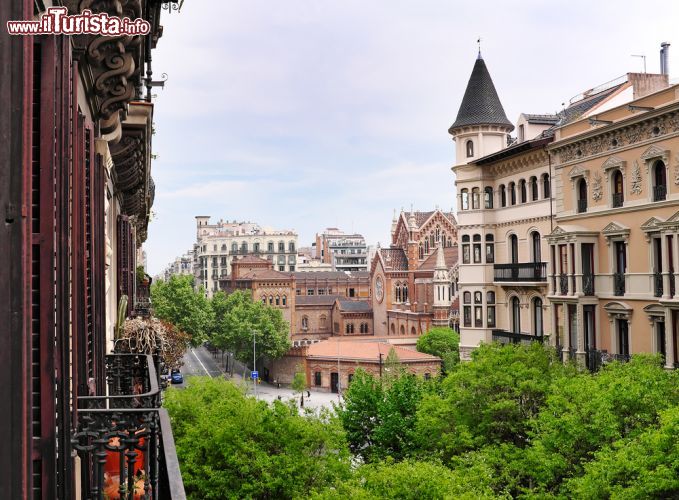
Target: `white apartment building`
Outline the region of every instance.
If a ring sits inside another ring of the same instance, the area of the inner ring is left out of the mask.
[[[210,297],[219,289],[219,279],[228,277],[231,272],[231,264],[234,259],[248,255],[258,256],[273,262],[275,271],[288,272],[296,272],[297,260],[297,233],[291,230],[276,230],[250,222],[226,221],[221,220],[214,224],[210,224],[210,216],[196,216],[196,240],[193,251],[193,270],[196,287],[203,286]]]

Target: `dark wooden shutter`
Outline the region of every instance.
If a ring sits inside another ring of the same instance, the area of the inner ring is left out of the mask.
[[[127,317],[131,314],[134,298],[132,293],[133,289],[132,275],[134,262],[133,259],[131,225],[128,216],[124,215],[119,215],[118,219],[117,238],[117,261],[118,267],[117,271],[118,285],[118,302],[124,294],[128,297]]]

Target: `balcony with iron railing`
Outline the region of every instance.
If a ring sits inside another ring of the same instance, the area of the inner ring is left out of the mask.
[[[663,276],[661,272],[656,272],[653,274],[654,288],[654,296],[657,297],[662,297],[664,290]]]
[[[622,193],[613,193],[612,198],[612,207],[614,208],[618,208],[623,206],[624,202],[624,194]]]
[[[77,398],[77,421],[71,435],[72,447],[81,459],[80,485],[83,498],[102,499],[106,498],[139,499],[186,499],[167,410],[160,407],[161,397],[157,368],[153,356],[138,354],[110,354],[105,357],[107,386],[105,395],[82,396]]]
[[[583,213],[587,211],[587,200],[585,199],[580,199],[578,200],[577,201],[577,213]]]
[[[535,342],[544,343],[544,336],[540,335],[534,335],[530,333],[522,332],[514,332],[498,329],[492,329],[492,341],[507,344],[528,344]]]
[[[595,280],[594,278],[594,274],[590,273],[582,274],[583,292],[584,296],[595,296],[595,288],[594,284]]]
[[[494,264],[494,282],[547,282],[547,271],[546,262],[531,262],[528,263]]]
[[[662,201],[666,200],[667,194],[667,187],[664,185],[658,185],[653,187],[653,200],[654,202],[658,201]]]
[[[559,290],[561,295],[568,295],[569,288],[568,285],[568,275],[563,273],[559,275]]]
[[[624,296],[626,291],[625,280],[625,273],[613,273],[614,295],[617,296]]]

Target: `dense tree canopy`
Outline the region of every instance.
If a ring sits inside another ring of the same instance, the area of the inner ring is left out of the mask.
[[[181,331],[189,335],[191,344],[196,347],[206,340],[213,323],[213,314],[211,306],[202,289],[194,292],[193,285],[193,277],[186,275],[174,275],[168,281],[156,280],[151,287],[151,295],[154,313],[157,317],[174,325]]]
[[[417,343],[417,350],[421,352],[437,356],[443,360],[443,368],[445,373],[450,373],[459,362],[459,345],[460,339],[459,334],[450,328],[442,327],[435,327],[430,330],[418,338]]]
[[[564,366],[550,349],[537,345],[483,345],[474,352],[471,362],[458,364],[444,380],[424,380],[399,369],[394,359],[394,376],[380,380],[358,369],[337,410],[338,418],[298,417],[292,407],[278,404],[270,407],[250,400],[225,418],[224,435],[214,430],[207,440],[228,439],[235,441],[223,456],[221,451],[181,451],[182,471],[187,460],[191,488],[205,478],[219,491],[226,484],[242,497],[265,497],[274,493],[281,498],[300,496],[328,499],[417,498],[679,498],[679,373],[663,369],[659,356],[634,356],[629,363],[612,362],[594,374],[572,366]],[[260,468],[244,466],[247,457],[263,448],[269,450],[269,433],[252,434],[253,421],[284,435],[275,452],[292,455],[277,459],[283,468],[282,479],[274,482],[267,457],[255,459]],[[296,429],[301,443],[313,443],[317,450],[336,450],[333,461],[322,451],[312,479],[304,466],[310,459],[308,447],[287,445],[289,429]],[[171,399],[173,418],[180,420],[178,447],[192,447],[194,437],[183,439],[198,417],[181,416],[186,403]],[[192,405],[207,405],[225,398],[213,393]],[[287,480],[296,475],[307,490],[287,485]],[[268,415],[259,420],[250,414],[254,406]],[[347,452],[353,454],[353,468],[347,467]],[[312,428],[317,442],[304,433]],[[299,418],[310,426],[289,423]],[[258,444],[241,444],[251,438]],[[244,437],[234,437],[238,427]],[[233,468],[241,473],[236,481]]]
[[[221,349],[233,352],[236,359],[251,364],[253,359],[253,331],[256,336],[256,355],[258,360],[265,356],[272,358],[278,358],[287,352],[290,348],[289,333],[289,325],[284,319],[280,310],[266,305],[258,301],[253,301],[249,293],[237,291],[227,295],[223,292],[217,292],[212,299],[212,306],[214,313],[214,324],[211,340],[212,344]]]
[[[189,498],[206,499],[276,498],[281,499],[306,497],[312,491],[341,482],[350,476],[350,458],[339,422],[329,414],[299,416],[294,404],[285,404],[278,401],[270,404],[245,396],[240,388],[225,380],[198,377],[190,379],[190,385],[185,390],[169,389],[164,403],[170,414],[184,484]]]

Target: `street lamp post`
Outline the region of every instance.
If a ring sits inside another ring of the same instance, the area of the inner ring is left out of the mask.
[[[256,331],[253,330],[253,370],[256,371]],[[254,391],[255,397],[257,400],[257,382],[256,378],[253,377]]]

